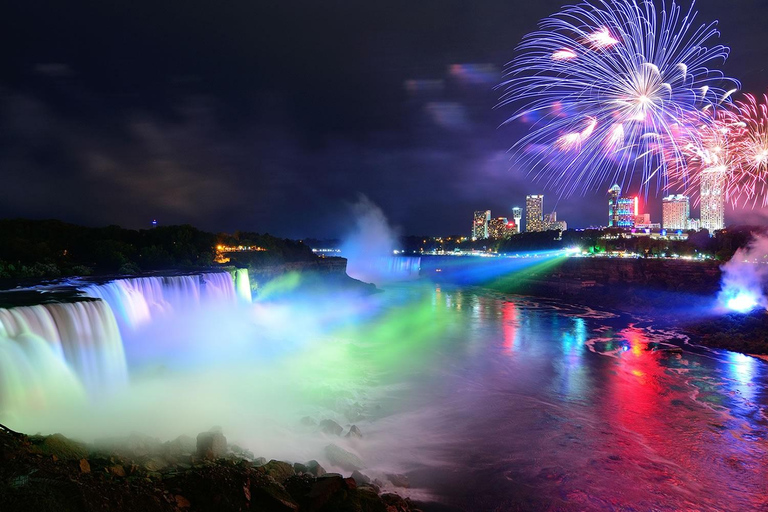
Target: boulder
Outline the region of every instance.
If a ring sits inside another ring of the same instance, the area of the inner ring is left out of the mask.
[[[308,502],[309,510],[317,510],[322,509],[324,505],[328,503],[334,495],[345,487],[344,479],[340,476],[324,476],[318,478],[307,495],[306,497]]]
[[[362,434],[360,430],[356,425],[352,425],[349,430],[345,436],[345,437],[350,438],[363,438]]]
[[[294,463],[293,467],[295,474],[300,474],[309,473],[309,470],[307,466],[303,464],[299,463]]]
[[[79,461],[80,472],[86,474],[91,472],[91,470],[89,462],[87,459],[84,458]]]
[[[214,459],[222,457],[226,454],[227,448],[227,442],[225,436],[220,432],[203,432],[197,435],[197,456],[209,459]]]
[[[371,483],[371,479],[359,471],[355,470],[354,472],[353,470],[351,477],[355,479],[355,481],[359,484],[369,484]]]
[[[195,453],[196,449],[196,441],[191,437],[186,435],[182,435],[173,440],[163,444],[163,454],[168,457],[174,459],[184,455],[189,455]]]
[[[266,458],[262,457],[258,457],[254,459],[253,460],[253,466],[256,467],[262,466],[266,464],[267,462]]]
[[[354,454],[334,444],[331,444],[325,447],[325,453],[331,464],[348,471],[360,470],[366,467],[360,458]]]
[[[343,427],[334,421],[329,419],[325,419],[320,422],[319,425],[321,431],[327,434],[332,435],[340,436],[343,431]]]
[[[71,459],[78,460],[83,459],[88,456],[88,448],[83,444],[69,439],[59,433],[44,437],[39,443],[35,443],[35,447],[34,451],[50,456],[56,455],[58,459],[66,460]],[[34,438],[33,442],[39,440]]]
[[[273,478],[277,483],[282,483],[295,474],[293,466],[286,462],[274,460],[270,460],[268,463],[260,467],[260,470],[264,471],[267,475]]]
[[[121,465],[108,466],[107,471],[114,476],[123,477],[127,476],[124,467]]]
[[[395,487],[408,488],[410,487],[409,479],[406,475],[398,474],[389,474],[389,473],[385,475],[387,478]]]
[[[315,460],[309,460],[305,465],[307,468],[309,473],[316,477],[320,477],[326,475],[326,470]]]

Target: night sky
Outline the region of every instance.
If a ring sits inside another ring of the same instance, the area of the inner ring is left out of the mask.
[[[0,26],[2,45],[0,73],[0,217],[55,218],[88,225],[117,224],[131,228],[148,227],[154,217],[162,224],[188,223],[212,231],[250,230],[297,238],[340,236],[351,223],[350,205],[363,193],[381,207],[392,223],[408,234],[468,234],[473,210],[490,208],[494,216],[509,215],[512,206],[523,204],[526,193],[545,193],[545,211],[554,210],[573,227],[607,223],[605,190],[561,200],[512,166],[507,150],[524,130],[519,124],[498,128],[512,110],[495,110],[501,71],[524,34],[535,29],[538,20],[558,10],[565,0],[481,0],[293,1],[287,0],[66,2],[65,0],[6,2]],[[768,89],[768,4],[763,0],[700,0],[700,22],[720,19],[721,41],[733,50],[723,71],[741,81],[743,91],[761,93]],[[731,213],[726,222],[763,220],[762,211]],[[650,214],[660,222],[660,199],[651,197]]]

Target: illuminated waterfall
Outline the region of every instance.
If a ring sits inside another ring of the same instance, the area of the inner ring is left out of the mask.
[[[248,269],[237,269],[234,276],[236,292],[239,299],[250,304],[252,301],[252,295]]]
[[[193,311],[208,304],[217,305],[235,304],[240,299],[250,298],[250,285],[246,271],[237,273],[238,287],[236,292],[235,279],[227,272],[214,272],[185,276],[162,276],[119,279],[101,284],[93,284],[80,288],[88,300],[66,303],[55,303],[0,309],[0,422],[17,415],[23,411],[42,410],[53,404],[72,404],[86,399],[87,394],[94,397],[125,386],[128,382],[128,371],[123,343],[124,336],[157,317],[174,312]]]
[[[145,277],[120,279],[102,284],[88,286],[83,289],[85,295],[106,301],[112,309],[122,330],[133,330],[161,315],[175,311],[183,311],[198,307],[204,302],[219,303],[234,303],[241,294],[235,290],[235,281],[228,272],[213,272],[194,275],[181,276]],[[244,281],[250,290],[250,285],[247,281],[247,269]]]

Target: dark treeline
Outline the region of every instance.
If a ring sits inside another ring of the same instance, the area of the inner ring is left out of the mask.
[[[659,257],[675,255],[684,256],[693,256],[700,254],[713,257],[721,261],[728,261],[738,248],[745,247],[755,234],[766,234],[766,226],[736,226],[717,232],[712,236],[705,230],[688,232],[688,240],[673,240],[655,239],[645,236],[630,236],[628,232],[620,229],[586,230],[580,231],[568,230],[561,233],[554,231],[522,233],[503,240],[484,239],[475,241],[467,240],[462,241],[458,236],[435,238],[423,236],[406,236],[401,240],[404,251],[414,253],[441,250],[448,252],[456,250],[488,250],[500,252],[513,252],[554,250],[575,247],[595,253],[622,251],[640,254],[645,257]]]
[[[51,220],[0,219],[0,278],[50,278],[63,276],[122,273],[130,274],[146,271],[198,268],[214,265],[217,245],[255,245],[267,250],[257,256],[277,261],[292,261],[315,258],[310,249],[301,243],[282,239],[266,234],[239,232],[231,235],[208,233],[189,225],[167,226],[144,230],[132,230],[114,226],[92,228]]]

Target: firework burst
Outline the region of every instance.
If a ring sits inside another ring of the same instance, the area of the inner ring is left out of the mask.
[[[635,172],[641,173],[644,187],[654,180],[659,190],[667,186],[667,167],[670,161],[681,162],[683,153],[675,142],[709,117],[700,113],[716,108],[730,93],[717,86],[725,80],[721,72],[709,69],[725,60],[729,50],[722,45],[704,46],[718,35],[714,24],[696,26],[693,7],[683,11],[674,1],[657,9],[651,0],[592,0],[563,10],[541,22],[539,30],[526,36],[518,48],[518,56],[509,64],[501,87],[504,91],[499,105],[516,105],[517,109],[507,122],[524,118],[536,118],[529,133],[513,146],[519,160],[539,178],[554,186],[563,195],[594,189],[608,182],[628,183]]]

